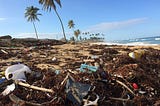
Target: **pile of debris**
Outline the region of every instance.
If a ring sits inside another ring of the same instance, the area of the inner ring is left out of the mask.
[[[48,46],[41,48],[29,48],[20,53],[16,55],[15,51],[10,50],[8,54],[4,53],[5,49],[2,54],[8,55],[10,59],[12,57],[11,52],[15,54],[15,56],[24,60],[18,63],[1,63],[1,67],[3,66],[7,66],[5,69],[5,79],[3,76],[0,80],[0,90],[1,94],[0,99],[0,105],[11,105],[15,104],[22,105],[27,105],[40,106],[44,105],[65,106],[117,106],[143,106],[152,105],[156,106],[160,105],[160,50],[149,48],[134,49],[130,49],[130,47],[125,48],[120,46],[94,45],[86,45],[82,46],[77,44],[74,49],[67,49],[67,54],[65,48],[64,49],[65,53],[69,56],[72,51],[72,58],[63,56],[63,54],[59,54],[63,51],[58,51],[58,47],[51,47],[47,50]],[[37,58],[32,54],[29,57],[28,53],[37,52],[46,57]],[[44,68],[36,67],[40,63],[47,63],[48,67]],[[83,52],[88,51],[90,55],[88,56],[79,53],[80,48],[82,48]],[[57,53],[54,58],[47,57],[53,53]],[[52,67],[52,65],[61,65],[61,67],[62,68],[58,68]],[[40,52],[48,50],[46,54]],[[11,88],[10,90],[6,92],[6,88]],[[61,55],[64,59],[60,60]],[[62,60],[65,63],[62,65]],[[2,71],[0,75],[3,75]],[[60,56],[58,58],[58,53]]]

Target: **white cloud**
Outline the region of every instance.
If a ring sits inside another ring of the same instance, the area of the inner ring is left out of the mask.
[[[0,21],[6,20],[6,18],[0,18]]]
[[[38,37],[41,39],[59,39],[63,38],[63,34],[61,33],[38,33]],[[36,38],[36,37],[35,33],[21,33],[13,35],[13,38]],[[66,32],[66,35],[71,34],[68,32]]]
[[[120,29],[126,27],[135,25],[140,24],[145,22],[148,18],[135,18],[137,19],[132,19],[123,21],[111,22],[104,22],[96,25],[90,26],[87,30],[87,31],[92,32],[104,32],[116,29]]]

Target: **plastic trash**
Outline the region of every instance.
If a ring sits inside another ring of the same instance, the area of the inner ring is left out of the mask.
[[[83,101],[83,98],[87,95],[90,90],[91,86],[88,84],[84,84],[76,82],[75,82],[73,78],[69,77],[67,81],[66,87],[67,99],[71,101],[74,105],[79,106],[81,106]]]
[[[56,62],[57,60],[56,56],[55,58],[54,56],[52,59],[53,62]]]
[[[60,70],[55,70],[55,73],[56,75],[60,74]]]
[[[92,55],[91,58],[92,59],[98,59],[100,57],[96,55]]]
[[[135,83],[132,84],[132,85],[134,89],[138,89],[138,85]]]
[[[97,66],[92,66],[85,64],[81,64],[80,68],[80,72],[84,72],[88,71],[92,72],[96,72],[98,68]]]
[[[23,64],[18,64],[10,66],[5,70],[5,76],[7,80],[12,80],[10,79],[15,80],[21,80],[25,81],[26,79],[25,73],[31,73],[31,71],[29,67]]]
[[[143,50],[136,50],[134,51],[130,53],[129,52],[129,57],[133,58],[134,59],[139,59],[143,56],[141,55],[144,55],[145,51]]]
[[[5,74],[5,72],[3,70],[1,73],[0,71],[0,76],[4,76]]]
[[[90,101],[86,99],[83,99],[84,103],[84,105],[82,106],[98,106],[98,101],[100,97],[97,95],[96,94],[96,99],[94,101]]]
[[[7,86],[7,87],[2,93],[3,96],[5,96],[9,94],[10,92],[14,91],[15,87],[15,84],[13,82],[12,84]]]
[[[4,82],[6,80],[5,77],[2,77],[0,80],[0,84]]]

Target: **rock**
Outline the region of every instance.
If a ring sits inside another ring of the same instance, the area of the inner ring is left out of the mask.
[[[6,36],[0,36],[0,40],[6,39],[11,40],[13,38],[9,35],[4,35]]]

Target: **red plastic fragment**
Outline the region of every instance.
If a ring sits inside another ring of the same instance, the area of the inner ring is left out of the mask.
[[[134,89],[138,89],[138,85],[135,83],[132,84],[132,85]]]

